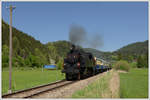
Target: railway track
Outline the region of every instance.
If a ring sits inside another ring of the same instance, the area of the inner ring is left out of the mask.
[[[60,80],[62,81],[58,81],[53,83],[48,84],[35,87],[19,91],[8,94],[3,95],[2,98],[31,98],[40,94],[45,93],[45,92],[54,90],[62,87],[73,83],[77,81],[72,81]]]

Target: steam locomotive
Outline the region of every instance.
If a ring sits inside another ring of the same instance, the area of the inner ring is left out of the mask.
[[[92,54],[88,52],[86,52],[83,50],[79,48],[75,48],[77,47],[74,45],[72,45],[70,51],[71,52],[68,52],[67,56],[64,60],[62,73],[63,73],[67,74],[64,76],[66,76],[66,80],[78,79],[82,79],[86,77],[92,76],[102,71],[99,70],[102,70],[100,66],[96,65],[96,60]],[[104,69],[107,70],[107,67]]]

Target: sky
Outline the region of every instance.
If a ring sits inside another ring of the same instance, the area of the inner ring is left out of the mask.
[[[148,40],[148,2],[2,2],[2,18],[5,22],[9,23],[9,11],[6,7],[10,5],[16,6],[16,7],[13,12],[13,26],[27,34],[31,35],[32,36],[37,40],[44,44],[50,42],[52,42],[60,40],[69,40],[69,33],[70,27],[72,24],[76,24],[81,26],[84,27],[89,36],[91,36],[96,33],[96,34],[100,34],[103,40],[103,46],[102,46],[96,49],[103,51],[114,51],[124,46],[135,42]]]

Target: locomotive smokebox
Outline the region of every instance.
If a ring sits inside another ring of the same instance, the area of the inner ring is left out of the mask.
[[[73,44],[72,44],[70,49],[75,49],[75,45]]]
[[[70,48],[70,52],[73,52],[75,49],[75,45],[73,43]]]

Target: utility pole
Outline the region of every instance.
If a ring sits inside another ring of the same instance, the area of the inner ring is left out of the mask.
[[[12,13],[13,9],[17,8],[11,5],[8,7],[10,10],[10,23],[9,28],[10,32],[9,37],[10,35],[9,39],[10,37],[9,42],[9,88],[8,93],[12,93]]]

